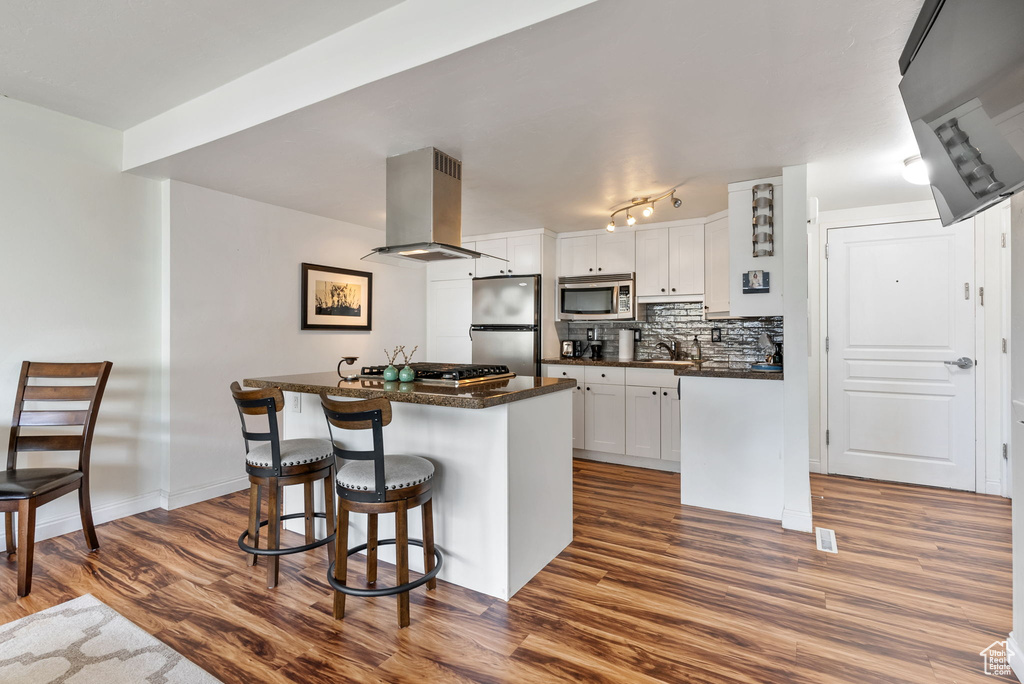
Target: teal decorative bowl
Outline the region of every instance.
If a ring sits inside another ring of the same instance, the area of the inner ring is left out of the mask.
[[[399,371],[394,365],[390,365],[384,369],[383,373],[383,377],[385,381],[392,382],[398,380],[399,376]]]
[[[410,366],[406,365],[399,372],[399,376],[400,381],[405,383],[412,382],[415,378],[415,371]]]

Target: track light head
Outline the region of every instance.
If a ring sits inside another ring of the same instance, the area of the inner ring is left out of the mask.
[[[607,224],[606,229],[609,232],[613,232],[615,231],[616,227],[614,220],[612,220]]]
[[[679,198],[675,197],[674,192],[672,196],[672,201],[673,207],[677,209],[681,207],[682,203],[682,202]]]
[[[653,204],[649,205],[642,210],[642,215],[646,218],[651,216],[654,212],[653,208]]]
[[[627,225],[631,226],[635,224],[636,220],[636,218],[631,215],[632,214],[627,213]]]

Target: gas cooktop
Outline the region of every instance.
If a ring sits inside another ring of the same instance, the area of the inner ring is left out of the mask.
[[[458,386],[507,378],[516,377],[506,365],[481,364],[411,363],[411,367],[416,373],[415,382],[433,383]],[[376,366],[364,366],[361,370],[362,377],[381,377],[386,367],[382,365]]]

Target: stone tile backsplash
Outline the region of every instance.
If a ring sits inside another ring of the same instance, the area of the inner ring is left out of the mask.
[[[671,345],[674,340],[679,340],[681,349],[689,352],[692,339],[696,335],[701,345],[704,357],[717,361],[728,361],[731,367],[747,369],[750,364],[763,360],[757,349],[757,341],[761,333],[767,333],[774,342],[781,343],[783,339],[783,317],[769,317],[704,321],[702,303],[639,304],[637,320],[613,322],[603,321],[556,322],[559,339],[579,339],[586,346],[586,329],[595,328],[597,339],[602,345],[602,356],[607,359],[618,359],[619,329],[641,329],[641,341],[636,344],[635,355],[636,359],[667,358],[665,348],[657,348],[658,342],[665,341]],[[712,328],[721,328],[721,342],[711,342]]]

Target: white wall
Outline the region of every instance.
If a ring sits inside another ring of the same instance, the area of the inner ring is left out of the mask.
[[[1011,460],[1012,497],[1016,503],[1024,501],[1024,277],[1012,280],[1010,296],[1012,329],[1010,342],[1011,360],[1011,397],[1013,401],[1013,420],[1009,444]],[[1024,638],[1024,506],[1014,504],[1012,508],[1012,577],[1013,583],[1012,620],[1014,643],[1009,645],[1016,656],[1011,659],[1011,664],[1017,677],[1024,677],[1024,657],[1019,647]],[[1011,264],[1012,272],[1024,273],[1024,215],[1024,193],[1019,193],[1011,199],[1011,229],[1012,233]]]
[[[121,133],[7,98],[0,98],[0,312],[0,444],[7,444],[16,386],[22,361],[113,361],[113,368],[99,414],[92,456],[92,501],[97,524],[157,506],[161,463],[159,321],[160,234],[159,185],[153,181],[120,173]],[[39,539],[80,529],[76,496],[66,496],[41,508],[36,519]],[[75,467],[74,454],[22,454],[19,465]]]
[[[425,361],[425,269],[381,265],[359,260],[374,247],[384,244],[383,232],[274,206],[182,183],[169,182],[169,328],[171,453],[165,503],[172,509],[247,486],[244,470],[244,451],[236,409],[228,390],[231,381],[253,377],[334,370],[341,355],[360,356],[359,364],[384,363],[383,348],[402,344],[421,347],[416,360]],[[373,332],[300,331],[300,264],[306,262],[373,272]]]

